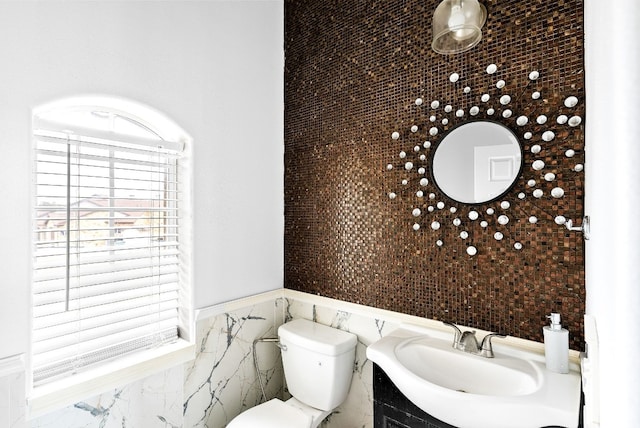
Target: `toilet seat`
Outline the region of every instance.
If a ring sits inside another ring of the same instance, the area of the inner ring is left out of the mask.
[[[247,410],[236,417],[227,425],[227,428],[307,428],[311,427],[312,417],[296,407],[290,405],[276,398]]]

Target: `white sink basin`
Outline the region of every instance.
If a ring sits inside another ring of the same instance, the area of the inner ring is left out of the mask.
[[[576,370],[567,374],[557,374],[546,370],[543,356],[517,349],[512,352],[506,347],[494,345],[495,358],[486,358],[457,350],[452,347],[453,333],[445,332],[412,326],[404,326],[369,346],[367,350],[367,357],[380,366],[403,394],[417,406],[431,415],[449,424],[462,428],[537,428],[551,426],[574,428],[578,426],[580,399],[580,375]]]
[[[395,349],[396,357],[399,363],[412,373],[425,381],[450,390],[466,393],[493,396],[518,396],[532,393],[539,387],[540,375],[535,366],[529,361],[512,358],[493,358],[475,357],[463,352],[454,350],[449,342],[429,337],[420,337],[407,339],[397,345]]]

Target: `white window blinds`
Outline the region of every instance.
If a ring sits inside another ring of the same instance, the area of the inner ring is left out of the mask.
[[[76,127],[68,131],[41,120],[34,130],[35,150],[35,194],[32,355],[34,385],[121,355],[173,341],[178,337],[180,296],[181,261],[179,239],[181,191],[178,176],[179,158],[183,145],[158,139]]]

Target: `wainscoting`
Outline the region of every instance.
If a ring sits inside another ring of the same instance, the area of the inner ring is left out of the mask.
[[[281,289],[201,310],[197,315],[196,335],[197,353],[195,360],[185,364],[37,418],[30,421],[30,428],[179,428],[222,428],[239,413],[262,402],[262,396],[252,357],[252,346],[255,338],[276,337],[278,326],[291,319],[304,318],[354,333],[358,336],[354,374],[349,395],[344,403],[321,424],[323,428],[373,428],[373,365],[366,357],[366,347],[403,323],[441,327],[441,322],[285,289]],[[258,343],[257,354],[268,400],[275,397],[288,398],[278,348],[272,343]],[[508,338],[514,343],[543,352],[542,344],[515,338]],[[19,425],[8,425],[12,428],[23,428]]]
[[[0,359],[0,426],[10,428],[22,428],[26,426],[25,417],[26,408],[25,391],[25,368],[23,356],[19,355],[11,357]]]

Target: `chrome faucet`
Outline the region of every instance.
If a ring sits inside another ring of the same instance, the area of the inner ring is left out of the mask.
[[[493,358],[494,356],[491,339],[494,337],[504,338],[507,336],[502,334],[492,333],[487,335],[483,338],[481,343],[479,345],[474,331],[466,331],[462,332],[455,324],[447,322],[442,323],[454,329],[454,337],[452,347],[461,351],[488,358]]]

